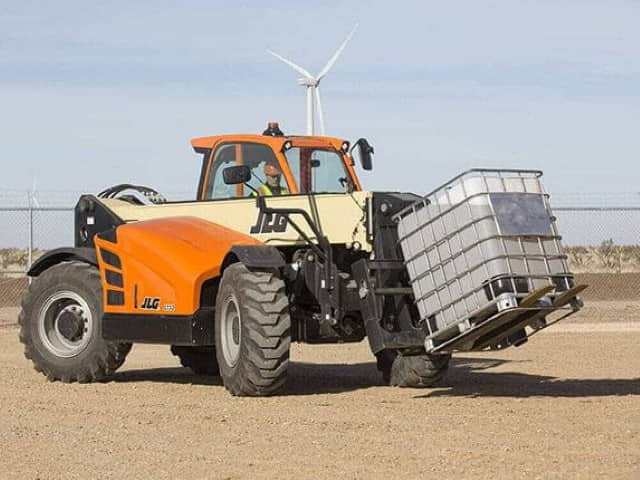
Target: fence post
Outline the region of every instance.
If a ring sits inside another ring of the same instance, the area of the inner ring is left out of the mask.
[[[32,265],[33,255],[33,211],[32,198],[31,193],[29,193],[28,208],[28,214],[29,220],[28,233],[29,237],[28,242],[28,258],[27,271],[29,271]],[[28,279],[29,285],[31,282],[31,276]]]

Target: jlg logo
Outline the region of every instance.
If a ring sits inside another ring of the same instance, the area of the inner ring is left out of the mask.
[[[143,301],[140,308],[142,309],[157,310],[159,309],[159,305],[160,299],[156,297],[144,297]]]
[[[251,227],[250,232],[251,234],[264,233],[281,233],[286,231],[288,221],[286,215],[278,214],[274,215],[269,213],[265,214],[261,211],[258,216],[256,224]]]

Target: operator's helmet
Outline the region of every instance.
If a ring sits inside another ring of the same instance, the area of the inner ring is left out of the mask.
[[[264,171],[265,175],[270,176],[278,176],[282,174],[279,168],[272,164],[265,164],[264,169]]]

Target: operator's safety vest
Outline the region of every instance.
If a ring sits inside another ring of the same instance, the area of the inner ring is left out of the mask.
[[[267,196],[275,196],[289,193],[285,187],[278,186],[280,187],[270,187],[266,184],[262,184],[258,190],[260,195]],[[253,192],[252,196],[256,196],[255,192]]]

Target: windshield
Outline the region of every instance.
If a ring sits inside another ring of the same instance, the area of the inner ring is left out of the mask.
[[[285,153],[292,174],[298,185],[300,193],[316,192],[321,193],[343,193],[354,189],[353,185],[345,166],[342,156],[335,151],[317,148],[309,148],[293,147]]]

